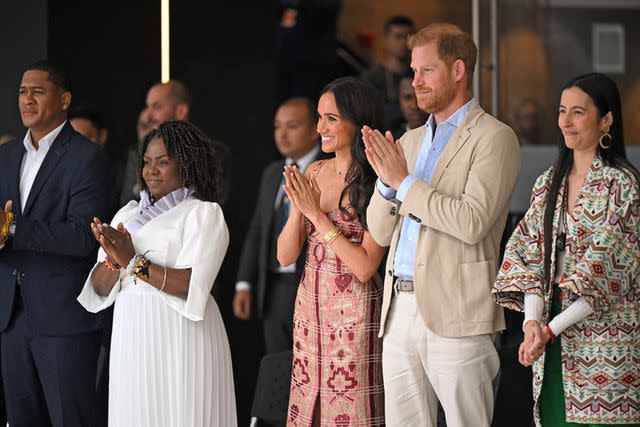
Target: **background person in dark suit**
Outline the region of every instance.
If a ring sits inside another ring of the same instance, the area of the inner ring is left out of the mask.
[[[304,263],[304,257],[300,257],[297,263],[287,267],[281,267],[276,258],[276,245],[279,234],[286,221],[287,210],[289,202],[282,188],[284,165],[295,163],[303,173],[309,164],[324,156],[318,144],[318,134],[316,130],[317,114],[314,103],[305,98],[293,98],[283,103],[276,112],[274,123],[274,136],[278,150],[285,159],[274,161],[267,166],[263,173],[254,214],[245,238],[238,269],[236,289],[233,304],[234,315],[241,319],[249,319],[252,311],[252,294],[255,294],[256,315],[263,319],[263,326],[266,354],[292,349],[292,332],[293,312],[296,293]]]
[[[109,166],[103,150],[73,130],[66,118],[71,96],[63,76],[55,67],[46,62],[39,62],[26,69],[20,85],[19,107],[23,123],[28,130],[24,140],[14,140],[0,146],[0,202],[5,208],[0,213],[0,258],[0,319],[2,366],[8,420],[11,426],[95,426],[98,422],[97,400],[95,388],[97,355],[100,343],[99,319],[84,310],[76,300],[95,257],[97,246],[90,229],[92,217],[105,215],[108,207]]]

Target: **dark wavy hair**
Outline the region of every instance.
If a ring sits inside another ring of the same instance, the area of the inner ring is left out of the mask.
[[[598,144],[596,155],[600,157],[605,165],[621,170],[633,179],[640,187],[640,172],[627,160],[624,143],[620,96],[615,82],[606,75],[599,73],[586,73],[573,78],[566,83],[562,90],[577,87],[586,93],[597,108],[599,119],[611,112],[613,121],[609,131],[611,138],[608,149],[604,149]],[[559,155],[553,169],[553,174],[547,198],[544,219],[544,247],[545,251],[544,266],[546,284],[550,283],[550,274],[553,219],[558,196],[563,179],[568,174],[573,164],[573,150],[567,147],[562,137],[559,137]]]
[[[374,129],[383,129],[384,123],[384,107],[382,99],[376,89],[369,83],[353,77],[345,77],[334,80],[322,89],[321,94],[330,93],[334,95],[337,108],[341,116],[354,126],[354,132],[351,147],[352,162],[345,179],[347,183],[341,193],[339,209],[345,214],[349,214],[346,208],[342,206],[342,200],[347,193],[350,205],[354,208],[359,222],[366,228],[366,209],[374,190],[376,176],[366,157],[364,144],[361,131],[362,126],[367,125]]]
[[[144,163],[144,154],[151,140],[159,138],[164,142],[169,158],[177,160],[179,175],[184,187],[194,190],[194,195],[202,201],[217,202],[217,190],[218,164],[217,157],[214,151],[213,144],[209,137],[197,127],[189,122],[181,121],[168,121],[161,124],[146,135],[141,145],[138,157],[138,181],[141,189],[150,192],[143,178],[142,174]]]

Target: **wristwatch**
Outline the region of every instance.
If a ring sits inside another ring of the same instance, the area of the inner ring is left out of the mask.
[[[15,235],[16,227],[16,223],[14,219],[9,225],[8,227],[8,231],[7,235],[10,237],[14,237]]]

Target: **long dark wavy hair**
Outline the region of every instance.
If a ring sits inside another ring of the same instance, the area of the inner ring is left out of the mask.
[[[202,201],[217,202],[217,193],[218,161],[214,151],[213,144],[209,137],[197,127],[189,122],[181,121],[168,121],[161,124],[146,135],[141,145],[138,157],[138,181],[141,189],[150,192],[143,178],[142,174],[144,163],[144,154],[151,140],[159,138],[164,142],[169,158],[177,160],[180,179],[185,187],[194,190],[194,195]]]
[[[384,107],[382,99],[376,89],[369,83],[353,77],[344,77],[335,80],[323,88],[321,94],[330,93],[334,95],[337,108],[341,116],[345,118],[354,128],[354,132],[351,147],[352,162],[345,178],[346,184],[341,193],[339,205],[340,211],[348,215],[350,214],[342,204],[343,199],[347,193],[350,205],[354,208],[359,222],[366,228],[366,209],[374,190],[376,176],[366,157],[361,130],[362,126],[367,125],[374,129],[383,129],[384,123]]]
[[[612,140],[605,139],[604,143],[609,143],[609,147],[605,150],[598,144],[596,155],[600,157],[605,165],[621,170],[631,177],[635,178],[636,185],[640,185],[640,173],[626,158],[623,134],[623,125],[619,92],[614,81],[606,75],[599,73],[586,73],[573,78],[566,83],[562,90],[577,87],[588,95],[596,107],[600,119],[611,111],[613,121],[609,131]],[[544,266],[546,284],[550,283],[550,269],[551,263],[553,219],[556,204],[563,179],[570,171],[573,164],[573,150],[567,147],[562,137],[559,137],[559,155],[553,168],[553,174],[547,198],[544,219],[544,247],[545,251]]]

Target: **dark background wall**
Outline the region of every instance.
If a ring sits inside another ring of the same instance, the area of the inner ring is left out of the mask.
[[[193,94],[192,120],[210,136],[227,144],[230,148],[232,168],[232,195],[225,213],[231,236],[231,245],[214,292],[226,323],[233,354],[240,425],[248,425],[248,412],[260,349],[256,323],[236,321],[230,311],[235,282],[236,262],[248,222],[253,211],[259,178],[264,165],[277,156],[272,137],[272,122],[275,98],[274,36],[276,4],[270,1],[242,2],[209,2],[182,0],[171,2],[171,77],[184,81]],[[0,17],[0,113],[0,134],[7,133],[22,137],[25,131],[21,125],[17,104],[17,90],[24,67],[39,59],[48,58],[63,66],[71,84],[73,103],[93,104],[101,110],[110,133],[108,149],[114,161],[122,160],[127,148],[136,141],[135,125],[149,87],[160,80],[160,0],[93,2],[74,0],[25,0],[3,2]]]
[[[17,104],[18,90],[22,69],[36,58],[47,57],[47,37],[48,25],[46,0],[25,0],[23,1],[3,1],[1,5],[2,9],[0,16],[0,46],[0,134],[10,134],[16,136],[24,136],[24,130],[21,124]]]

